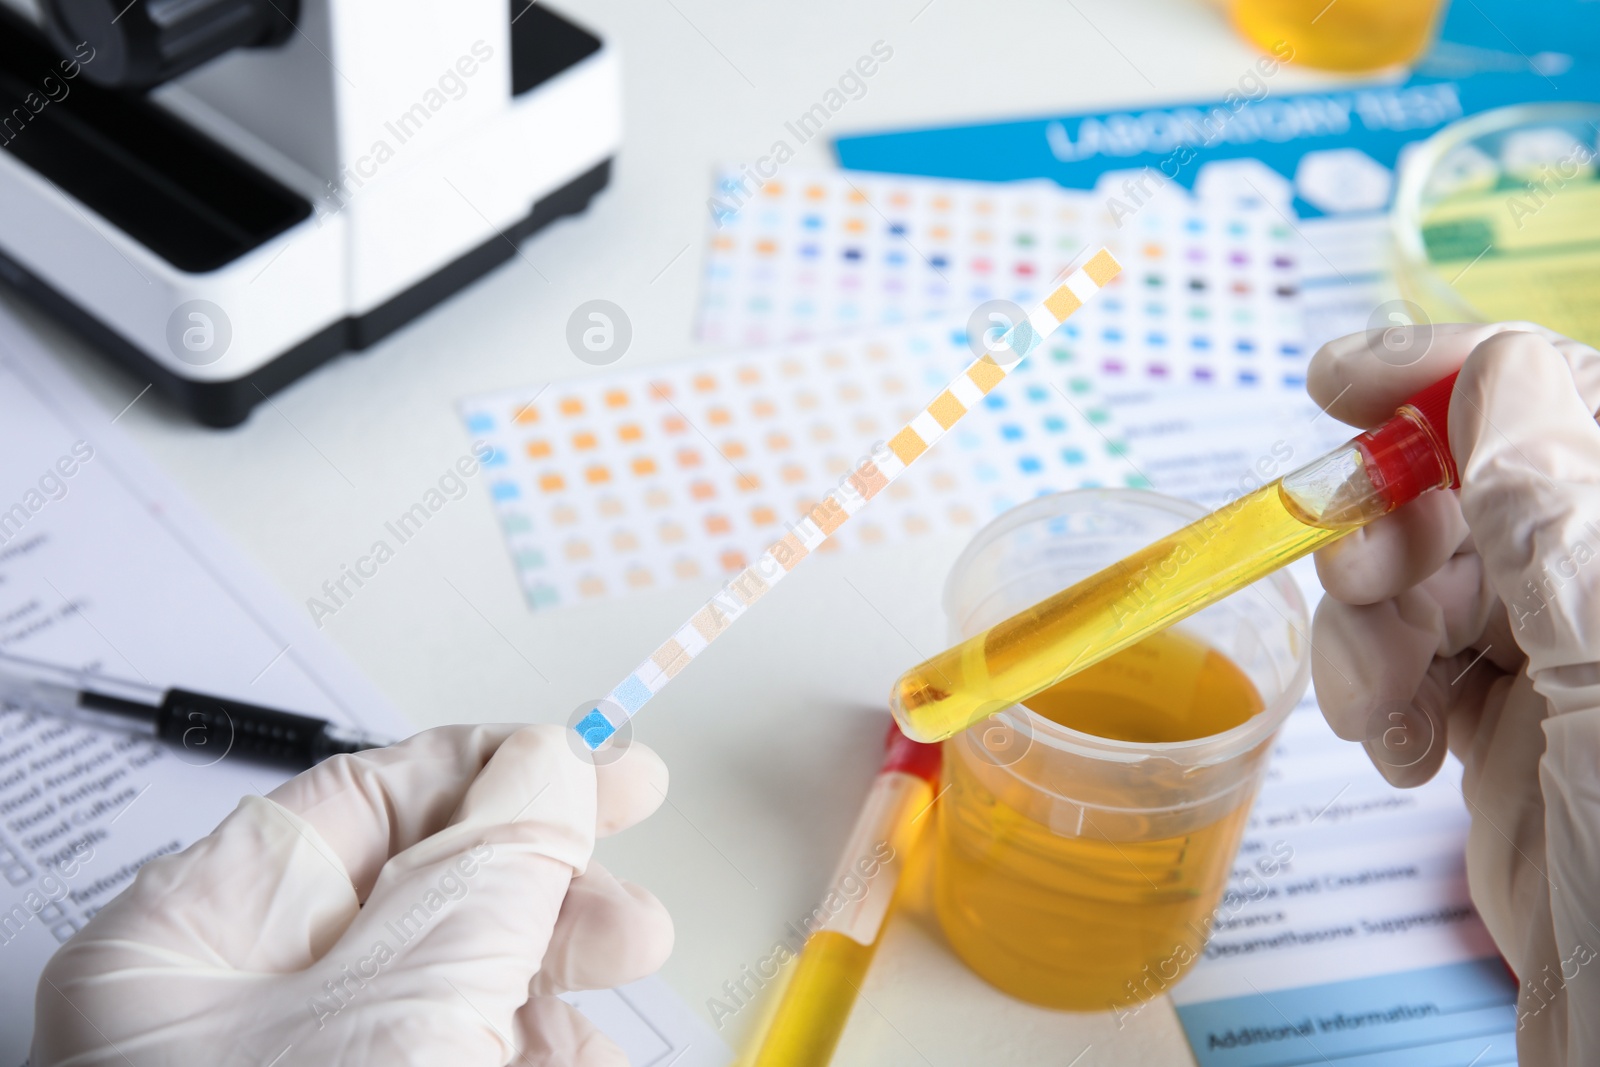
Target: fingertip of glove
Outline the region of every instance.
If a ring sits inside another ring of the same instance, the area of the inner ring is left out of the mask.
[[[615,761],[598,765],[596,769],[598,795],[597,834],[605,836],[618,832],[643,820],[656,811],[666,799],[670,778],[668,768],[660,756],[647,746],[636,742],[629,745]]]

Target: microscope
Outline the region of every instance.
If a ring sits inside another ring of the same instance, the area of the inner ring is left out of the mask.
[[[621,134],[619,65],[615,50],[584,28],[532,0],[0,0],[0,282],[43,309],[210,427],[236,426],[262,400],[339,353],[369,347],[518,253],[518,242],[556,218],[580,212],[606,183]]]

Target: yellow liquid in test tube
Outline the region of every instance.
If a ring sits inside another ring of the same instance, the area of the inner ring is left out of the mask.
[[[843,1021],[849,1016],[877,944],[864,944],[839,931],[824,930],[809,938],[763,1038],[759,1055],[746,1061],[756,1067],[788,1067],[828,1063],[841,1034]],[[818,1026],[818,1019],[839,1020],[839,1026]]]
[[[935,899],[941,923],[956,953],[988,982],[1019,998],[1059,1009],[1095,1011],[1126,1007],[1162,992],[1198,959],[1235,855],[1252,797],[1218,819],[1180,836],[1139,840],[1120,833],[1101,839],[1090,825],[1082,834],[1064,835],[1020,810],[1031,797],[1006,795],[1006,788],[1028,792],[1017,780],[999,776],[980,781],[971,762],[946,751],[946,791],[941,799]],[[1258,691],[1238,666],[1193,638],[1166,630],[1026,701],[1030,709],[1065,726],[1101,736],[1140,742],[1184,741],[1218,734],[1242,723],[1264,707]]]
[[[973,723],[1044,690],[1074,671],[1082,670],[1344,534],[1349,526],[1316,526],[1301,518],[1275,481],[919,665],[900,679],[891,697],[903,729],[918,740],[931,741],[949,737]]]

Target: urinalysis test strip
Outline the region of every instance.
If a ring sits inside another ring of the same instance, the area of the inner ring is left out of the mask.
[[[1102,247],[1035,306],[1024,321],[1016,323],[987,351],[974,361],[888,442],[874,447],[873,452],[751,565],[729,580],[706,604],[606,696],[604,702],[629,720],[694,658],[830,536],[926,451],[1065,321],[1114,278],[1122,268],[1110,252]],[[573,726],[590,749],[597,749],[621,727],[596,706]]]

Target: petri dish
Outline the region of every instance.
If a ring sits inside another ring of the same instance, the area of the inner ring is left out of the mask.
[[[1395,273],[1403,295],[1435,322],[1529,320],[1595,346],[1600,343],[1600,177],[1600,105],[1585,103],[1546,103],[1499,108],[1456,122],[1411,149],[1401,164],[1394,210]]]

